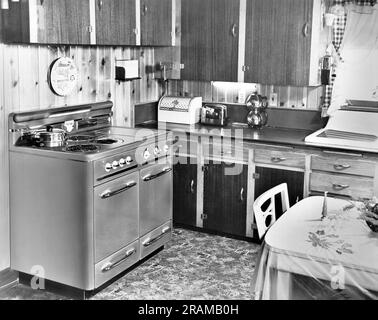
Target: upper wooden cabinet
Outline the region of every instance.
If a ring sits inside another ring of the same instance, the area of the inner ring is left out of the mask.
[[[174,44],[175,34],[174,14],[175,14],[174,6],[175,0],[140,0],[141,45],[158,46],[170,46]]]
[[[128,44],[133,45],[137,44],[136,8],[136,4],[135,0],[102,0],[96,2],[96,43],[105,45],[124,44]]]
[[[4,38],[6,42],[46,43],[57,44],[90,44],[91,37],[90,16],[90,0],[50,0],[46,1],[36,0],[22,0],[18,2],[10,2],[10,9],[3,11],[4,25]]]
[[[10,1],[10,10],[0,10],[3,18],[4,40],[9,43],[38,43],[84,45],[90,44],[107,45],[173,46],[175,41],[176,15],[176,0],[21,0],[17,2]]]
[[[322,17],[325,3],[321,0],[247,0],[246,14],[245,61],[245,82],[253,82],[265,84],[303,86],[320,84],[319,77],[319,58],[325,53],[328,31],[322,27]]]
[[[182,0],[181,5],[181,63],[184,64],[184,68],[181,72],[181,79],[187,80],[222,81],[237,81],[238,69],[238,53],[239,9],[239,0]]]

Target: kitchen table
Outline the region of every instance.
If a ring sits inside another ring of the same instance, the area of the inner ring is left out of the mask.
[[[256,266],[252,282],[252,289],[256,299],[378,299],[378,233],[373,232],[362,218],[362,203],[356,203],[340,199],[327,197],[327,216],[321,220],[324,197],[309,197],[299,202],[289,209],[267,232]]]

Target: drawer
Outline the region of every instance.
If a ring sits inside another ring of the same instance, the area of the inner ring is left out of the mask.
[[[139,261],[140,251],[139,240],[138,240],[120,250],[96,264],[95,267],[95,287],[97,288],[114,277],[120,273],[124,271]]]
[[[376,164],[374,162],[352,158],[344,157],[336,157],[316,156],[312,156],[311,163],[311,170],[327,171],[332,172],[349,174],[370,177],[374,177]]]
[[[232,144],[213,143],[207,146],[203,146],[203,154],[205,158],[209,159],[234,160],[248,162],[248,150],[243,148],[243,146],[236,146]]]
[[[290,167],[305,168],[305,154],[301,153],[293,152],[285,150],[277,150],[255,149],[255,162],[258,163],[272,164],[277,165]]]
[[[317,191],[321,192],[328,191],[329,193],[346,196],[349,196],[355,199],[364,198],[372,198],[374,191],[374,182],[372,178],[366,178],[347,175],[340,175],[328,173],[313,172],[311,175],[310,184],[310,191]]]
[[[141,238],[140,241],[140,249],[141,259],[147,256],[162,246],[171,239],[172,229],[172,222],[170,221],[155,229]]]

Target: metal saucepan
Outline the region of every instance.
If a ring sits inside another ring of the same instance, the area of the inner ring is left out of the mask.
[[[47,128],[43,129],[31,130],[27,132],[24,133],[23,136],[28,139],[31,139],[37,142],[39,145],[49,147],[59,147],[64,146],[67,136],[67,134],[65,130],[48,126]]]

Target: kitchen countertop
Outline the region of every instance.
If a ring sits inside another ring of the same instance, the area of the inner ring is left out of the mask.
[[[219,137],[235,139],[236,138],[242,138],[244,142],[259,143],[267,143],[272,144],[305,147],[305,146],[312,147],[304,141],[305,137],[314,131],[308,130],[265,127],[261,129],[251,129],[253,128],[231,125],[221,127],[205,125],[201,124],[189,125],[171,123],[155,122],[141,124],[136,126],[140,128],[163,129],[177,133],[187,133],[195,135],[214,137]]]
[[[206,136],[214,138],[228,138],[235,139],[242,138],[244,142],[265,144],[290,147],[296,147],[317,150],[323,150],[360,155],[364,155],[376,157],[377,153],[374,152],[362,151],[352,149],[318,145],[305,142],[305,137],[313,133],[315,130],[308,130],[288,128],[265,127],[261,129],[254,129],[247,126],[234,125],[232,124],[224,127],[220,127],[200,124],[188,125],[172,123],[156,122],[148,122],[135,126],[138,128],[147,128],[171,131],[178,133],[187,133],[195,135]]]

